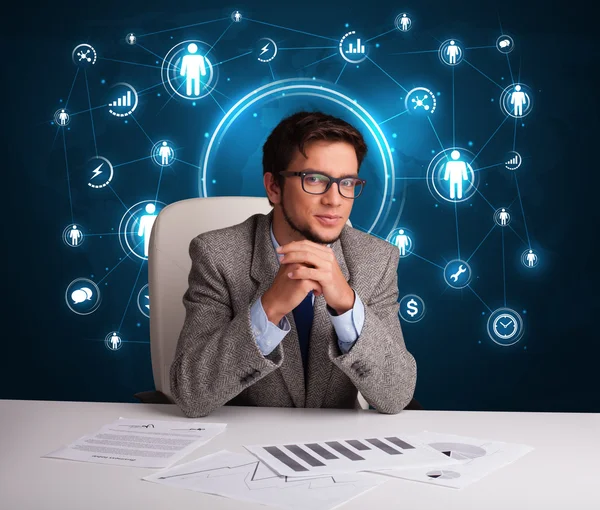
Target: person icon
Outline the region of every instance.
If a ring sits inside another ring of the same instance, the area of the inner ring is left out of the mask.
[[[406,13],[403,13],[400,22],[402,32],[403,31],[408,31],[411,23],[411,21],[408,17]]]
[[[526,255],[526,259],[528,267],[533,267],[536,265],[538,256],[532,252],[534,251],[530,249]]]
[[[450,199],[462,199],[463,193],[463,181],[468,181],[468,175],[467,170],[470,166],[466,163],[462,161],[459,161],[460,153],[458,150],[452,150],[451,155],[452,161],[446,162],[443,180],[449,182],[450,189],[449,190]]]
[[[130,45],[131,45],[135,44],[136,40],[135,34],[131,33],[127,36],[127,40]]]
[[[156,205],[150,203],[145,206],[145,210],[147,214],[142,215],[139,222],[139,226],[138,230],[137,235],[141,237],[143,236],[144,244],[144,256],[148,258],[148,252],[150,237],[151,232],[153,224],[158,214],[154,214],[156,210]]]
[[[508,212],[507,213],[505,208],[502,208],[500,213],[499,214],[500,226],[504,226],[508,225],[508,223],[510,216]]]
[[[457,62],[457,56],[458,56],[460,52],[460,48],[457,46],[455,41],[451,40],[446,50],[446,54],[448,58],[449,64],[456,64]]]
[[[110,339],[110,345],[111,349],[116,350],[118,349],[121,343],[121,339],[120,338],[114,331]]]
[[[234,14],[234,21],[236,22],[240,22],[242,17],[240,12],[238,11],[237,10]]]
[[[164,166],[169,165],[170,161],[171,158],[174,157],[174,153],[173,149],[169,146],[168,147],[167,141],[163,141],[162,144],[159,149],[159,154],[158,154],[161,158],[161,165]]]
[[[198,46],[194,43],[190,43],[187,48],[189,54],[182,57],[180,75],[186,77],[186,94],[191,97],[192,93],[192,84],[194,87],[194,96],[200,96],[200,76],[205,76],[207,73],[204,56],[197,54]]]
[[[76,225],[73,225],[71,230],[68,232],[69,242],[70,242],[72,246],[78,246],[80,240],[83,236],[82,232],[78,229]]]
[[[523,88],[519,85],[516,85],[511,95],[510,103],[514,108],[513,112],[515,116],[523,116],[523,105],[527,104],[526,109],[529,103],[525,94],[521,89]]]
[[[59,114],[58,116],[59,124],[63,126],[64,126],[67,124],[69,117],[70,116],[66,113],[65,109],[62,109]]]
[[[395,239],[395,244],[399,249],[401,257],[406,256],[406,249],[410,244],[409,237],[405,233],[404,229],[400,229]]]

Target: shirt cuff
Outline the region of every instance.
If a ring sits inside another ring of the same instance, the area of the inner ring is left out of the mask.
[[[338,344],[341,351],[345,354],[350,350],[360,335],[364,322],[364,305],[356,292],[354,290],[355,299],[353,308],[340,315],[334,315],[335,311],[328,306],[327,308],[332,322],[338,338]]]
[[[255,301],[250,310],[250,315],[253,335],[259,349],[265,356],[271,353],[283,339],[291,329],[287,316],[283,316],[278,325],[269,321],[262,305],[261,298]]]

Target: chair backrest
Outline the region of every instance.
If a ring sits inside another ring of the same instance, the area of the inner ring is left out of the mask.
[[[161,210],[153,225],[149,244],[148,261],[148,274],[150,305],[150,335],[152,368],[156,391],[162,392],[172,401],[170,389],[170,367],[173,361],[177,343],[185,318],[185,310],[182,300],[184,294],[188,287],[188,278],[191,267],[191,260],[189,256],[189,246],[192,239],[203,232],[235,225],[258,213],[267,214],[272,208],[266,197],[234,197],[214,197],[187,199],[170,204]]]

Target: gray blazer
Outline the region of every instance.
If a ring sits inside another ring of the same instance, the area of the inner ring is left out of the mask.
[[[345,225],[338,240],[331,245],[342,272],[364,304],[364,324],[359,338],[347,354],[341,354],[323,295],[314,299],[314,317],[310,339],[308,375],[306,389],[297,332],[292,311],[287,314],[291,329],[273,352],[265,357],[259,349],[252,333],[250,307],[271,285],[279,268],[270,235],[272,211],[267,215],[257,213],[240,224],[200,234],[191,241],[189,251],[192,262],[189,278],[189,287],[182,299],[187,312],[170,371],[171,392],[176,403],[187,417],[203,417],[224,404],[254,406],[352,408],[356,406],[358,391],[380,413],[398,413],[412,400],[416,383],[416,362],[405,346],[399,319],[397,272],[400,251],[388,242]]]

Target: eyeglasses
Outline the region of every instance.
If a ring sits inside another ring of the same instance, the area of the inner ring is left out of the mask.
[[[361,193],[366,184],[366,180],[352,177],[345,177],[335,178],[323,173],[311,171],[303,172],[283,171],[278,174],[285,177],[290,176],[300,176],[303,190],[307,193],[317,195],[323,194],[327,192],[333,183],[337,183],[339,192],[343,197],[353,199],[357,198]]]

